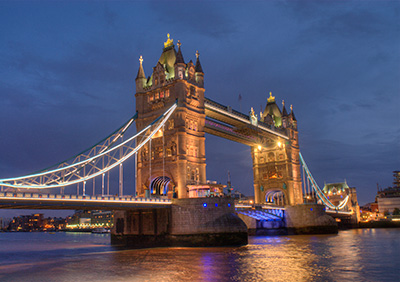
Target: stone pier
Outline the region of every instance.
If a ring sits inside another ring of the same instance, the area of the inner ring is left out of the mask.
[[[171,246],[199,247],[208,246],[235,246],[247,244],[248,237],[246,224],[236,215],[233,200],[228,198],[188,198],[184,199],[173,199],[172,207],[166,208],[139,209],[115,211],[114,216],[114,226],[111,236],[111,244],[134,248],[160,247]]]
[[[325,208],[323,205],[315,204],[300,204],[293,206],[287,206],[285,211],[285,215],[286,227],[289,234],[334,234],[338,233],[338,227],[336,221],[330,216],[325,213]]]

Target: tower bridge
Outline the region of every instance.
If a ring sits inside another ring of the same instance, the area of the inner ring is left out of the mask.
[[[193,236],[212,245],[222,244],[227,237],[233,245],[245,242],[246,225],[235,215],[234,201],[228,197],[219,199],[193,197],[197,193],[189,193],[189,188],[193,191],[212,188],[206,180],[206,154],[205,149],[206,133],[214,135],[250,146],[253,163],[255,205],[265,205],[263,210],[255,211],[255,207],[238,207],[237,213],[255,220],[284,219],[289,227],[296,228],[305,224],[309,227],[326,227],[330,233],[336,224],[324,212],[325,208],[335,211],[343,210],[348,204],[348,198],[333,204],[317,185],[300,153],[297,124],[292,105],[289,114],[283,102],[281,111],[271,92],[264,110],[258,117],[252,108],[248,115],[205,97],[204,74],[198,51],[195,62],[185,62],[179,40],[176,49],[172,39],[168,37],[160,57],[150,75],[146,77],[141,55],[139,68],[136,78],[136,114],[108,137],[76,156],[37,173],[19,177],[0,179],[0,207],[6,208],[27,206],[38,208],[61,208],[70,207],[115,209],[116,228],[114,232],[115,238],[131,243],[141,235],[157,236],[170,233],[169,239],[179,237],[183,245],[188,244]],[[136,194],[126,197],[123,190],[123,163],[132,158],[135,162],[135,184]],[[111,198],[109,191],[110,170],[119,170],[119,191],[117,196]],[[43,189],[62,189],[77,184],[77,192],[74,196],[61,193],[39,193]],[[133,137],[125,136],[127,130],[135,123],[137,133]],[[88,195],[90,180],[93,185],[93,195]],[[216,237],[211,241],[203,235],[211,233]],[[96,187],[95,178],[100,179],[101,191]],[[143,222],[148,222],[148,229],[144,228]],[[196,225],[196,232],[192,234],[193,225]],[[304,202],[308,202],[308,206],[304,207]],[[318,201],[321,205],[312,204]]]

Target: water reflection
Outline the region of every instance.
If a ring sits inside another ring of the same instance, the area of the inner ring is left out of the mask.
[[[0,281],[7,281],[158,281],[328,281],[400,281],[398,255],[400,251],[399,230],[380,230],[360,229],[340,232],[337,236],[293,236],[271,237],[250,237],[248,246],[229,248],[164,248],[120,251],[109,246],[109,237],[99,237],[80,235],[58,235],[51,237],[28,234],[13,237],[0,235]],[[17,246],[19,242],[30,242],[35,242],[31,247],[26,243],[24,252]],[[10,262],[4,254],[13,257],[14,264]],[[12,252],[13,246],[20,251]],[[5,251],[5,244],[9,244]]]

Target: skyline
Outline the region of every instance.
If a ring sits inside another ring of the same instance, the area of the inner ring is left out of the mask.
[[[247,114],[252,106],[258,114],[265,106],[270,92],[276,97],[277,103],[282,109],[280,101],[284,100],[287,108],[292,105],[298,122],[300,149],[313,175],[319,184],[347,181],[350,187],[356,187],[360,205],[374,200],[378,182],[382,189],[392,185],[392,171],[400,169],[400,30],[400,3],[396,1],[303,2],[273,1],[266,3],[254,1],[251,6],[243,2],[222,2],[169,2],[98,2],[94,5],[84,2],[34,2],[0,2],[1,40],[0,71],[1,77],[0,178],[23,175],[46,167],[74,155],[105,137],[135,113],[135,79],[139,65],[139,55],[143,56],[145,74],[149,76],[161,53],[168,32],[176,44],[180,40],[185,61],[194,60],[196,50],[200,51],[200,59],[205,75],[206,97]],[[225,183],[229,169],[234,188],[248,195],[253,194],[252,160],[249,147],[206,134],[207,179]]]

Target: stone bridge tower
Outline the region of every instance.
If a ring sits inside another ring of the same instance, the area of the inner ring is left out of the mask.
[[[275,98],[271,92],[264,111],[261,115],[261,122],[263,122],[272,128],[277,128],[285,131],[285,135],[289,137],[288,141],[282,138],[270,140],[259,146],[252,146],[252,153],[254,179],[255,203],[273,203],[279,205],[294,205],[303,203],[301,180],[298,136],[297,123],[292,106],[290,114],[287,113],[284,103],[281,111],[275,102]]]
[[[205,123],[204,100],[204,75],[199,58],[200,53],[196,52],[196,64],[191,61],[185,63],[181,49],[181,42],[177,43],[178,50],[176,51],[173,41],[168,35],[168,39],[164,44],[162,53],[150,77],[146,78],[142,63],[143,59],[140,56],[140,65],[136,80],[136,108],[138,115],[136,126],[138,131],[146,126],[163,113],[177,101],[178,107],[170,119],[166,124],[163,132],[157,133],[149,144],[140,150],[137,157],[137,168],[136,189],[138,196],[159,195],[167,195],[172,198],[174,191],[179,199],[188,197],[187,184],[206,184],[205,136],[204,129]]]

